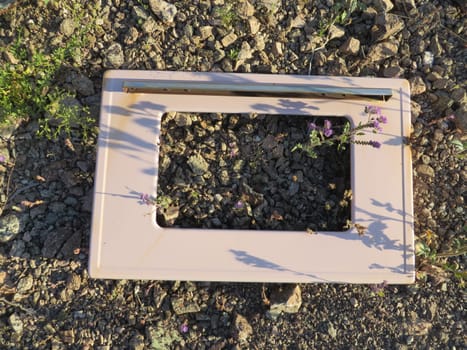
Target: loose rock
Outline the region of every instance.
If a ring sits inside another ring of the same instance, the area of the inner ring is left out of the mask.
[[[22,334],[23,332],[24,327],[23,322],[21,318],[18,314],[14,313],[8,318],[8,320],[10,325],[14,332],[18,334]]]
[[[345,35],[345,31],[342,27],[333,24],[333,25],[330,26],[328,34],[328,39],[330,40],[343,37]]]
[[[112,43],[105,52],[105,55],[103,63],[104,67],[109,68],[118,68],[122,66],[124,62],[124,55],[122,47],[119,43]]]
[[[261,25],[260,21],[257,18],[252,16],[248,18],[248,23],[250,30],[251,34],[254,35],[258,33],[260,29]]]
[[[237,8],[238,14],[241,18],[246,19],[254,15],[255,11],[255,7],[247,0],[242,0],[238,2]]]
[[[427,176],[431,178],[434,177],[435,173],[433,168],[431,166],[424,164],[419,164],[416,168],[417,173],[421,175]]]
[[[188,158],[188,160],[187,164],[188,164],[195,175],[202,175],[207,172],[207,171],[209,167],[209,163],[199,154],[194,154]]]
[[[12,239],[19,233],[20,229],[20,220],[17,215],[12,214],[9,214],[2,217],[0,217],[0,242],[4,243],[9,241]]]
[[[388,12],[394,7],[393,2],[392,4],[391,0],[374,0],[373,3],[374,6],[377,11]]]
[[[390,14],[385,13],[377,16],[375,21],[375,25],[371,29],[371,35],[373,41],[381,41],[386,39],[393,35],[394,35],[401,31],[404,27],[404,23],[402,19],[398,16]]]
[[[177,113],[174,118],[176,125],[180,127],[189,126],[192,124],[192,120],[190,114],[186,113]]]
[[[222,38],[221,42],[224,47],[227,47],[234,43],[237,40],[238,36],[233,32],[232,32],[228,34],[223,38]]]
[[[67,18],[62,21],[60,25],[60,32],[66,36],[68,37],[72,35],[76,27],[75,21],[72,19]]]
[[[253,56],[251,47],[250,46],[247,41],[244,41],[238,54],[236,65],[235,69],[238,69],[239,66],[247,60],[251,58]]]
[[[167,2],[163,0],[149,0],[149,4],[151,9],[155,15],[165,22],[169,23],[173,22],[176,14],[177,14],[177,10],[176,6]]]
[[[274,14],[275,13],[280,9],[282,5],[282,1],[280,0],[259,0],[258,2],[267,9],[270,13]]]
[[[413,0],[394,0],[395,5],[399,8],[403,10],[409,11],[416,9],[415,1]]]
[[[337,335],[337,331],[334,327],[334,326],[330,321],[327,325],[327,331],[330,337],[334,339]]]
[[[340,51],[346,54],[357,55],[360,49],[360,41],[357,39],[353,37],[350,37],[341,45],[340,50]]]
[[[394,41],[385,41],[387,42],[382,42],[372,46],[368,54],[368,58],[367,59],[372,62],[378,62],[389,57],[395,56],[397,54],[398,50],[398,43]]]
[[[239,314],[237,314],[234,321],[234,335],[235,333],[237,339],[241,342],[246,342],[249,336],[253,333],[253,329],[251,325],[249,324],[247,319],[243,316]]]
[[[277,319],[277,318],[282,312],[289,313],[297,313],[302,303],[301,290],[299,285],[287,285],[284,287],[280,287],[272,293],[271,298],[270,310],[268,311],[267,315],[273,319]]]
[[[409,78],[411,95],[414,96],[420,95],[426,91],[426,86],[423,80],[420,76],[416,76],[410,79]]]
[[[18,294],[19,293],[24,293],[30,290],[33,286],[34,280],[32,276],[30,275],[28,275],[19,280],[17,287]]]
[[[183,298],[176,298],[171,300],[172,307],[174,311],[177,315],[180,315],[188,313],[195,313],[200,311],[201,310],[198,304],[194,302],[188,300],[188,301]]]
[[[433,53],[429,51],[425,51],[423,55],[423,64],[430,67],[432,66],[434,61],[434,57]]]
[[[404,72],[404,69],[398,66],[391,66],[393,67],[388,67],[383,70],[383,74],[385,77],[392,78],[397,78],[403,76]]]
[[[94,85],[92,81],[90,79],[83,75],[77,75],[73,77],[72,82],[73,87],[75,88],[78,93],[84,96],[89,96],[94,95],[95,91],[94,90]]]

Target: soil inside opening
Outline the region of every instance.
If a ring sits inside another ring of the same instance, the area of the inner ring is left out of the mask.
[[[169,112],[162,117],[157,198],[157,223],[164,227],[280,230],[345,231],[350,220],[351,195],[350,186],[350,149],[337,150],[337,146],[320,146],[317,150],[318,158],[312,159],[304,152],[299,150],[292,152],[292,148],[298,143],[306,143],[309,133],[308,126],[311,122],[321,126],[326,118],[330,120],[337,134],[348,120],[342,117],[318,117],[293,115],[190,113]]]

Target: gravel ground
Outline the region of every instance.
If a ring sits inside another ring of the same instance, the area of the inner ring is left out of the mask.
[[[86,275],[95,153],[95,137],[82,144],[77,136],[50,141],[36,137],[37,115],[30,118],[13,130],[2,129],[0,179],[0,349],[275,349],[465,349],[465,289],[453,275],[422,260],[418,261],[418,282],[409,286],[309,284],[299,285],[93,280]],[[437,251],[444,252],[452,248],[455,238],[465,238],[465,201],[467,168],[453,140],[464,140],[467,121],[466,80],[467,43],[466,6],[463,0],[365,0],[345,24],[322,29],[335,1],[225,0],[172,1],[144,0],[133,1],[109,0],[92,1],[77,18],[71,1],[23,1],[0,16],[0,47],[11,47],[22,31],[21,43],[31,52],[59,47],[81,26],[90,24],[86,37],[88,44],[63,63],[55,84],[77,95],[75,102],[89,107],[93,117],[97,119],[103,73],[107,68],[310,74],[397,77],[409,79],[412,88],[414,193],[417,236]],[[446,259],[450,265],[465,270],[465,255]],[[0,59],[2,70],[7,62],[17,64],[14,57],[4,52]]]
[[[172,113],[162,118],[158,196],[161,209],[158,222],[165,227],[193,227],[214,228],[313,231],[319,230],[345,231],[350,220],[350,149],[338,150],[337,146],[321,146],[315,159],[308,157],[305,152],[292,151],[294,145],[306,141],[308,125],[314,121],[321,126],[324,118],[262,115]],[[337,135],[342,134],[343,118],[329,118]]]

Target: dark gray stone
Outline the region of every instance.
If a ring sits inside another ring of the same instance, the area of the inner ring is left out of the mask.
[[[399,46],[397,41],[384,41],[372,46],[369,51],[367,59],[371,62],[378,62],[384,59],[397,55]]]
[[[124,55],[122,47],[120,44],[115,42],[111,44],[105,52],[105,56],[103,62],[103,66],[106,68],[118,68],[123,65],[124,61]]]
[[[180,315],[188,313],[195,313],[200,311],[201,310],[198,304],[192,301],[186,300],[183,298],[175,298],[171,300],[172,307],[174,311],[177,315]]]
[[[404,21],[398,16],[390,14],[385,13],[377,16],[375,21],[375,25],[371,29],[371,36],[373,41],[381,41],[386,39],[393,35],[399,33],[404,27]]]
[[[4,243],[9,241],[15,237],[20,231],[20,220],[17,215],[12,214],[8,214],[3,217],[0,217],[0,242]]]

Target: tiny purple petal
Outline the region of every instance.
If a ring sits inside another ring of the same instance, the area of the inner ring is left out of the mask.
[[[245,206],[244,205],[243,201],[237,201],[234,206],[235,209],[241,209]]]
[[[145,193],[144,193],[140,195],[140,199],[144,204],[149,205],[153,204],[151,200],[151,198],[149,194]]]
[[[316,130],[317,128],[316,124],[312,122],[311,121],[308,125],[308,132],[313,131],[311,130]]]
[[[369,144],[373,147],[379,149],[381,147],[381,143],[377,141],[369,141]]]
[[[324,129],[330,129],[332,128],[332,124],[329,120],[325,120],[324,123]]]
[[[373,122],[373,126],[375,129],[376,130],[379,132],[383,131],[382,130],[382,127],[380,125],[378,120],[374,120]]]
[[[6,157],[2,155],[0,155],[0,163],[4,163],[6,161]]]
[[[184,324],[183,323],[180,327],[180,332],[183,333],[187,333],[189,329],[188,325]]]
[[[380,116],[376,119],[380,122],[384,124],[386,124],[388,120],[387,121],[387,117],[383,115],[378,115]]]
[[[331,129],[325,129],[324,128],[323,133],[325,137],[329,137],[333,134],[333,130]]]
[[[377,114],[379,117],[381,114],[381,108],[377,106],[368,105],[367,107],[366,105],[366,112],[372,114]]]

